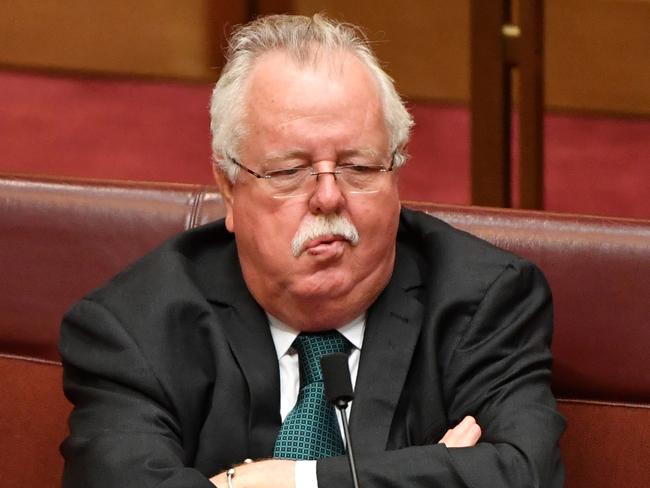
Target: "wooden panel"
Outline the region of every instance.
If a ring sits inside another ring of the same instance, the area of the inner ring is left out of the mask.
[[[263,15],[287,13],[294,11],[292,0],[249,0],[249,8],[251,16],[252,17]]]
[[[544,71],[543,67],[544,51],[543,27],[544,23],[544,0],[526,0],[517,3],[518,24],[521,29],[521,35],[517,37],[517,64],[520,99],[519,104],[519,208],[544,209]]]
[[[41,68],[198,79],[216,78],[215,66],[219,66],[225,24],[243,22],[246,17],[245,1],[216,2],[209,0],[137,0],[104,0],[100,2],[90,2],[86,0],[67,0],[64,8],[58,0],[2,0],[0,6],[0,63],[6,65]]]
[[[506,52],[502,38],[502,27],[510,18],[510,7],[506,1],[500,0],[488,4],[482,0],[471,0],[471,69],[471,202],[475,205],[502,207],[511,207],[510,173],[511,163],[511,135],[510,71],[507,65]]]
[[[552,107],[650,114],[650,0],[547,0],[546,54],[547,105]]]
[[[450,1],[444,0],[412,0],[408,1],[376,0],[294,0],[294,12],[306,15],[323,11],[334,17],[363,26],[373,43],[373,47],[387,70],[396,80],[399,91],[411,99],[429,99],[459,101],[468,101],[469,95],[469,0]]]
[[[413,0],[397,2],[390,0],[237,0],[227,2],[214,0],[139,0],[105,0],[101,2],[66,0],[64,9],[58,0],[0,0],[0,64],[82,71],[93,71],[213,80],[220,62],[226,26],[243,22],[249,13],[287,12],[306,14],[323,11],[332,16],[362,25],[368,33],[380,58],[407,98],[467,103],[469,95],[469,0]],[[556,108],[650,114],[650,27],[650,0],[546,0],[546,105]]]
[[[650,45],[650,0],[546,0],[545,51],[546,105],[554,108],[650,114],[650,57],[647,50]],[[324,11],[333,16],[364,26],[373,42],[376,51],[396,81],[400,92],[409,98],[467,102],[469,98],[469,0],[415,0],[396,2],[389,0],[293,0],[292,12],[304,14]]]

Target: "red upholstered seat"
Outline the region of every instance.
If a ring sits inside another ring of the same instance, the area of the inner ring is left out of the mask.
[[[0,177],[0,387],[0,453],[3,487],[57,486],[63,469],[58,447],[66,432],[66,417],[70,408],[61,392],[61,372],[57,351],[59,323],[63,312],[87,291],[101,284],[124,266],[172,234],[223,216],[224,207],[215,188],[202,186],[77,180],[5,175]],[[405,202],[537,262],[549,279],[556,306],[554,350],[554,389],[560,400],[560,409],[568,419],[568,429],[561,445],[567,468],[567,487],[601,488],[616,486],[650,486],[650,464],[646,450],[650,442],[650,369],[647,363],[650,340],[650,222],[520,211],[444,206]]]

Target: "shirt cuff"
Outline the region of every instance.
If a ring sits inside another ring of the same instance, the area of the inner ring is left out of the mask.
[[[295,464],[295,488],[318,488],[318,484],[316,470],[317,464],[317,460],[298,460]]]

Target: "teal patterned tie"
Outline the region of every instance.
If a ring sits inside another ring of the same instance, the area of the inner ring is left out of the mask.
[[[299,362],[301,387],[296,404],[284,420],[274,448],[273,457],[289,459],[320,459],[326,457],[341,455],[345,453],[333,406],[325,399],[320,363],[321,355],[337,352],[348,353],[352,346],[337,330],[318,333],[301,333],[293,343],[299,355]]]

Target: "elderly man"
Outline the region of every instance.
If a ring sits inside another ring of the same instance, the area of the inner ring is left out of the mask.
[[[356,28],[321,17],[271,16],[238,29],[231,41],[228,61],[215,88],[211,108],[215,175],[228,212],[224,220],[177,236],[77,304],[64,319],[61,342],[66,394],[75,407],[70,419],[71,434],[61,447],[66,460],[64,487],[335,487],[352,485],[336,419],[323,397],[318,359],[323,350],[347,352],[356,394],[350,420],[361,486],[456,487],[561,486],[563,474],[556,443],[564,427],[550,390],[551,297],[541,273],[532,265],[423,214],[400,208],[397,180],[412,122],[393,86]]]

